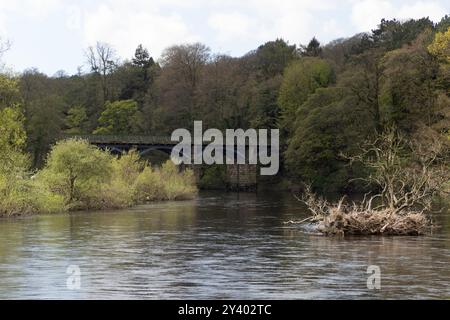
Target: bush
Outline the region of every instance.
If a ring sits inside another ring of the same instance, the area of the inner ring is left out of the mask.
[[[58,143],[53,147],[50,153],[45,167],[42,174],[39,175],[50,187],[53,191],[64,197],[67,205],[74,209],[83,209],[92,208],[93,197],[97,194],[103,184],[110,181],[112,169],[112,158],[110,154],[90,145],[86,140],[70,139]]]
[[[116,209],[129,207],[139,202],[136,193],[136,183],[137,179],[146,166],[146,163],[140,159],[139,154],[133,150],[117,158],[113,158],[111,161],[111,178],[107,183],[103,183],[99,191],[93,198],[94,203],[91,203],[91,207],[94,207],[98,209],[109,208],[114,208]]]
[[[136,184],[137,198],[141,201],[164,200],[185,200],[194,198],[197,192],[194,175],[192,170],[187,170],[181,173],[178,172],[178,168],[171,161],[167,161],[160,169],[153,169],[147,166],[145,169],[139,176]]]
[[[64,199],[50,191],[47,184],[42,184],[37,181],[30,178],[31,174],[28,172],[29,164],[29,158],[27,154],[23,152],[26,139],[26,135],[23,124],[24,120],[22,113],[18,107],[10,107],[0,110],[0,215],[12,216],[13,215],[30,214],[39,212],[48,213],[62,211],[64,210]]]
[[[144,169],[147,165],[146,162],[142,161],[137,151],[133,150],[117,158],[112,158],[112,178],[119,180],[128,185],[131,186],[133,185],[140,174]]]
[[[225,189],[226,185],[226,177],[225,166],[215,165],[207,168],[206,169],[201,179],[199,184],[201,189],[214,190],[221,190]]]
[[[163,187],[162,189],[163,182],[159,173],[159,171],[155,170],[150,167],[146,167],[141,173],[138,177],[136,181],[136,200],[141,203],[148,201],[163,200],[165,193]]]
[[[164,195],[164,200],[184,200],[191,199],[195,196],[196,192],[195,181],[194,174],[192,170],[187,170],[179,174],[177,167],[171,161],[167,161],[160,169],[160,173],[162,181],[164,181],[163,185]]]
[[[24,167],[19,166],[5,170],[0,170],[0,215],[12,215],[60,212],[70,210],[103,209],[119,209],[154,200],[180,200],[193,198],[197,191],[192,170],[179,173],[177,168],[170,160],[159,169],[153,169],[146,162],[141,160],[138,153],[134,151],[124,154],[118,158],[113,157],[107,152],[90,145],[87,141],[70,139],[56,144],[51,150],[45,167],[31,179]]]
[[[32,198],[31,205],[33,209],[33,213],[57,213],[66,211],[65,201],[64,197],[54,193],[46,186],[38,182],[32,182],[30,191],[28,197]]]
[[[17,176],[13,178],[0,175],[0,215],[4,215],[8,216],[29,214],[42,213],[52,213],[65,211],[64,197],[51,192],[47,186],[37,181],[24,176],[21,177]]]
[[[12,177],[7,175],[1,174],[0,177],[0,213],[7,216],[32,213],[32,208],[28,204],[30,200],[28,189],[26,184],[22,177],[17,177],[12,180]]]
[[[90,198],[89,207],[93,209],[118,209],[130,207],[136,204],[134,193],[134,189],[125,184],[121,180],[113,179],[110,183],[102,185],[98,193],[94,195]]]

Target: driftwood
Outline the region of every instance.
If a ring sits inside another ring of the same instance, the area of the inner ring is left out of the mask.
[[[316,223],[319,232],[329,235],[378,235],[382,234],[391,235],[422,235],[431,224],[426,214],[431,211],[433,198],[442,193],[448,180],[448,164],[442,155],[446,153],[446,148],[437,138],[426,145],[420,143],[408,141],[393,129],[382,134],[378,139],[362,148],[361,155],[346,158],[351,162],[359,161],[370,170],[371,174],[367,178],[359,179],[366,181],[368,186],[380,191],[374,194],[368,193],[361,202],[347,204],[344,196],[338,203],[332,204],[312,192],[311,186],[305,186],[304,196],[297,199],[303,202],[311,213],[311,217],[295,224],[311,221]],[[409,155],[405,160],[405,154]]]
[[[299,225],[309,222],[315,223],[318,231],[323,234],[328,235],[420,235],[424,234],[430,225],[430,221],[423,212],[407,212],[399,213],[395,210],[387,208],[379,209],[381,208],[372,209],[372,204],[376,197],[371,197],[359,203],[345,204],[345,197],[335,204],[331,204],[311,192],[310,187],[307,187],[304,196],[300,200],[305,204],[312,214],[311,216],[300,221],[292,221],[286,222],[286,224]]]
[[[328,216],[318,224],[318,231],[331,235],[423,235],[429,225],[429,221],[423,213],[409,213],[405,215],[399,215],[389,210],[376,210],[364,212],[347,212],[333,208]]]

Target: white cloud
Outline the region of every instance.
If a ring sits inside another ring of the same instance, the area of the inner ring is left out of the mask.
[[[49,58],[56,50],[65,51],[68,67],[74,69],[72,65],[82,63],[82,50],[98,41],[107,42],[114,46],[121,57],[128,58],[133,54],[137,45],[141,43],[146,46],[156,59],[165,48],[174,44],[198,41],[203,42],[215,51],[224,52],[237,56],[256,48],[263,43],[280,37],[294,44],[305,44],[314,36],[324,43],[339,37],[350,36],[358,32],[369,31],[377,26],[382,18],[390,19],[395,18],[403,19],[427,16],[436,21],[450,11],[450,3],[445,0],[341,0],[223,0],[82,0],[0,0],[0,34],[11,39],[14,45],[9,55],[11,62],[21,67],[29,67],[31,63],[52,70],[67,67],[59,61]],[[28,39],[30,33],[37,35],[44,35],[40,52],[28,60],[25,54],[36,49],[36,44]]]
[[[211,28],[216,31],[217,37],[220,41],[226,41],[246,40],[252,34],[252,30],[256,27],[255,21],[250,17],[246,15],[236,12],[232,13],[222,13],[212,14],[208,19],[208,23]]]
[[[6,20],[5,15],[4,13],[0,12],[0,38],[8,37],[7,36],[8,34],[5,21]]]
[[[382,18],[390,19],[394,17],[396,12],[395,13],[394,8],[390,1],[386,0],[366,0],[362,1],[358,1],[353,5],[351,17],[353,24],[357,27],[359,32],[369,31],[375,28],[380,22]]]
[[[274,40],[276,38],[282,38],[292,43],[305,43],[311,39],[313,35],[322,36],[329,36],[322,27],[324,21],[317,19],[317,16],[338,6],[335,1],[327,0],[323,1],[303,0],[304,1],[292,0],[277,1],[271,0],[258,0],[240,1],[232,0],[230,1],[213,1],[214,6],[211,7],[211,12],[208,19],[208,23],[220,43],[220,47],[229,48],[239,48],[240,54],[252,49],[266,41]]]
[[[449,13],[449,6],[443,5],[444,1],[406,1],[378,0],[353,0],[352,13],[351,18],[355,27],[357,27],[359,32],[364,31],[369,31],[377,27],[382,18],[391,19],[395,18],[400,20],[404,20],[413,18],[415,19],[427,17],[436,22],[440,20],[444,15]]]
[[[405,5],[401,7],[398,13],[398,17],[402,19],[418,18],[427,17],[427,16],[432,20],[436,22],[440,20],[445,14],[448,14],[447,10],[439,3],[436,1],[419,1],[412,4]]]
[[[331,19],[329,20],[324,22],[321,28],[321,32],[322,34],[326,34],[330,37],[334,39],[340,38],[344,36],[345,34],[344,29],[343,31],[342,25],[340,25],[336,19]]]
[[[91,45],[98,41],[107,42],[114,46],[120,55],[124,57],[130,57],[137,45],[141,43],[148,47],[153,55],[158,55],[167,47],[173,44],[196,41],[200,38],[190,32],[182,17],[174,13],[162,14],[157,7],[148,5],[149,2],[137,1],[133,4],[116,1],[110,1],[110,4],[103,4],[99,6],[92,12],[85,12],[84,19],[84,36],[86,45]]]
[[[22,14],[31,17],[37,17],[41,18],[45,17],[49,14],[56,11],[63,4],[61,0],[4,0],[0,0],[0,12],[12,14]]]
[[[320,1],[314,0],[250,0],[246,1],[236,0],[202,0],[194,1],[172,0],[156,0],[152,1],[134,0],[125,2],[116,0],[106,0],[93,9],[85,10],[83,19],[85,43],[91,44],[96,41],[102,41],[110,43],[116,47],[120,55],[127,57],[131,55],[137,44],[142,43],[148,47],[153,55],[158,56],[168,45],[196,41],[202,41],[216,49],[233,50],[233,54],[241,54],[264,42],[280,37],[293,43],[308,42],[313,35],[321,36],[323,28],[315,18],[317,13],[333,9],[338,5],[335,1],[329,0]]]
[[[8,23],[10,18],[21,15],[25,16],[29,18],[38,19],[43,19],[47,17],[50,13],[56,12],[61,5],[61,0],[0,0],[0,36],[7,37],[9,32],[8,27]]]
[[[82,11],[80,7],[73,5],[71,5],[65,9],[66,17],[66,27],[70,30],[80,30],[82,27]]]

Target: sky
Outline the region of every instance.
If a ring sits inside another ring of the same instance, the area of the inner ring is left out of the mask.
[[[446,0],[285,0],[97,0],[0,0],[0,38],[10,40],[11,48],[2,58],[2,63],[18,72],[34,67],[51,76],[62,69],[69,74],[75,74],[80,66],[87,71],[84,53],[87,47],[101,41],[113,46],[122,60],[131,58],[137,46],[142,43],[157,60],[165,48],[179,43],[202,42],[211,48],[212,52],[240,56],[268,41],[281,37],[292,44],[306,44],[315,35],[322,43],[374,29],[382,18],[405,19],[427,17],[436,22],[450,12],[450,1]]]

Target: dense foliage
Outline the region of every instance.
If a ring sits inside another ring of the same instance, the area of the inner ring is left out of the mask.
[[[166,200],[187,199],[193,197],[196,192],[192,171],[181,172],[170,162],[163,165],[161,169],[153,169],[133,151],[118,158],[89,144],[87,141],[70,139],[56,143],[51,149],[42,170],[35,173],[25,149],[27,144],[26,119],[16,80],[0,74],[0,89],[2,96],[0,103],[0,215],[13,215],[60,212],[68,210],[89,209],[122,208],[152,200]],[[73,106],[69,123],[78,123],[84,117],[82,108]],[[111,129],[116,129],[122,122],[113,121]],[[28,134],[32,134],[39,130],[36,124]],[[124,103],[125,107],[136,103]],[[38,140],[45,137],[35,136]],[[41,123],[41,128],[45,127],[45,123]],[[119,108],[124,104],[118,104]],[[109,123],[106,129],[110,128]]]
[[[145,161],[141,160],[137,152],[132,151],[118,158],[91,145],[87,141],[70,139],[56,144],[51,151],[44,169],[37,174],[36,179],[49,187],[52,192],[64,198],[66,207],[70,209],[89,209],[122,208],[149,201],[158,200],[172,200],[191,199],[196,193],[196,189],[193,174],[190,170],[180,173],[173,163],[169,161],[159,169],[155,169],[148,165]]]
[[[17,215],[37,213],[48,213],[92,209],[113,209],[124,208],[149,201],[162,200],[183,200],[193,198],[197,191],[192,171],[188,170],[180,173],[175,165],[169,161],[160,168],[152,168],[133,151],[118,158],[108,153],[90,145],[87,141],[70,139],[65,141],[58,142],[51,150],[44,168],[32,176],[25,166],[14,165],[14,173],[3,169],[0,172],[0,215]]]
[[[31,162],[34,167],[43,167],[50,147],[62,133],[75,133],[169,135],[176,128],[192,128],[194,120],[203,120],[205,127],[224,128],[280,128],[282,133],[283,159],[283,173],[292,180],[312,182],[313,186],[323,191],[338,191],[361,190],[362,186],[348,181],[365,173],[363,168],[352,166],[341,155],[354,153],[361,143],[394,125],[407,136],[415,139],[447,136],[450,128],[450,18],[446,16],[437,24],[426,18],[406,21],[382,20],[378,28],[369,33],[359,34],[347,39],[338,39],[324,46],[315,38],[307,45],[291,45],[280,39],[269,42],[240,58],[211,53],[208,47],[199,43],[179,45],[168,48],[157,63],[145,48],[139,46],[133,59],[120,62],[113,48],[101,42],[86,51],[88,71],[69,76],[62,72],[50,77],[32,69],[16,77],[1,76],[0,81],[0,101],[2,108],[9,107],[0,117],[22,124],[28,137],[26,147],[17,132],[18,142],[10,142],[13,149],[26,149],[31,155]],[[73,197],[95,182],[79,180],[69,193]],[[217,183],[221,178],[212,176],[214,169],[205,180],[205,185]],[[47,165],[52,168],[60,165],[50,157]],[[144,174],[151,175],[150,169],[146,169]]]

